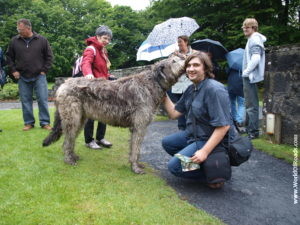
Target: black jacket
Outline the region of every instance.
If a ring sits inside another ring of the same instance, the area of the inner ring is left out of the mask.
[[[25,39],[18,35],[12,38],[9,46],[7,52],[7,63],[12,73],[16,71],[20,72],[21,76],[26,78],[30,78],[38,76],[42,72],[48,73],[47,72],[52,65],[53,57],[52,51],[48,41],[46,38],[34,32],[32,38],[28,44],[27,44]]]

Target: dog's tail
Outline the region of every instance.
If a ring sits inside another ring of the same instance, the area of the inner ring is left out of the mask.
[[[62,136],[62,132],[61,119],[58,110],[56,110],[55,114],[54,127],[53,127],[51,132],[50,133],[44,140],[42,145],[45,147],[46,146],[48,146],[53,143],[57,141]]]

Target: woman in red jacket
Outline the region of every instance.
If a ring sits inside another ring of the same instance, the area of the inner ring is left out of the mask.
[[[86,43],[88,47],[85,50],[83,54],[83,58],[81,66],[84,77],[88,79],[102,78],[107,79],[111,76],[108,72],[110,66],[110,62],[108,56],[105,46],[109,44],[111,40],[112,36],[112,31],[106,26],[103,25],[96,29],[95,36],[90,38],[86,39]],[[96,135],[96,141],[93,137],[94,125],[94,120],[89,119],[86,124],[84,129],[84,133],[86,146],[92,149],[101,149],[100,145],[107,147],[111,147],[112,145],[110,142],[104,139],[106,129],[106,125],[98,121],[98,125]]]

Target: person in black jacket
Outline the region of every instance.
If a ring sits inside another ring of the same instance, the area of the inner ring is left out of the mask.
[[[32,31],[31,22],[27,19],[21,19],[17,21],[17,30],[19,34],[12,38],[7,51],[7,63],[14,78],[18,80],[20,97],[22,104],[23,117],[25,126],[24,125],[23,131],[27,131],[33,128],[35,123],[35,119],[33,113],[33,91],[35,92],[37,99],[39,110],[39,119],[40,125],[43,129],[50,130],[52,129],[50,125],[50,117],[48,107],[48,92],[46,74],[52,65],[53,55],[48,40],[44,37]]]

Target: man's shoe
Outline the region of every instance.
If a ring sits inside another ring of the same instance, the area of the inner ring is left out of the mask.
[[[242,122],[238,122],[235,124],[239,127],[244,127],[244,123]]]
[[[94,139],[92,142],[91,140],[91,142],[86,144],[86,147],[93,149],[101,149],[101,148],[95,141]]]
[[[248,138],[251,140],[258,138],[260,136],[257,134],[250,134],[252,133],[248,134]]]
[[[43,126],[42,125],[42,129],[48,130],[51,131],[52,129],[52,127],[48,124]]]
[[[101,145],[105,147],[111,147],[112,145],[113,144],[108,141],[104,139],[100,139],[102,140],[96,142],[98,143],[96,144]]]
[[[34,128],[34,126],[29,124],[26,124],[23,129],[23,131],[27,131],[33,128]]]

